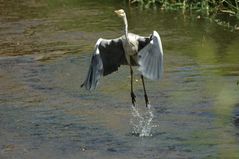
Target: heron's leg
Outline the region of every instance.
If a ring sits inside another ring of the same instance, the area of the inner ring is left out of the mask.
[[[133,91],[133,70],[131,65],[130,64],[130,68],[131,82],[131,97],[133,106],[135,106],[136,98],[135,100],[136,97]]]
[[[146,106],[147,108],[149,104],[149,102],[147,94],[145,87],[144,78],[142,74],[141,77],[142,82],[143,86],[144,94]]]

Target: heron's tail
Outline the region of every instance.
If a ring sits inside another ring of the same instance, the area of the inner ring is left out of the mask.
[[[87,90],[94,90],[96,87],[99,81],[99,80],[103,73],[103,65],[102,60],[100,56],[100,54],[93,54],[87,75],[85,80],[81,86],[82,88],[84,85]]]

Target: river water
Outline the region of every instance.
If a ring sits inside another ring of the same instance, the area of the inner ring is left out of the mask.
[[[35,1],[37,0],[9,0],[0,2],[0,158],[7,159],[17,158],[22,159],[30,158],[39,159],[77,159],[164,159],[239,158],[239,129],[236,117],[239,117],[239,87],[236,83],[239,79],[239,58],[238,49],[239,33],[229,31],[206,18],[179,12],[170,12],[159,10],[144,10],[128,6],[127,2],[117,1],[96,1],[70,0],[66,1],[48,0]],[[114,38],[123,35],[123,24],[113,11],[123,7],[128,15],[129,31],[142,35],[147,36],[154,30],[158,31],[161,37],[164,50],[164,78],[160,81],[145,80],[146,86],[151,104],[151,108],[145,109],[143,91],[139,74],[135,67],[135,91],[137,103],[136,109],[131,106],[129,68],[125,66],[120,67],[119,71],[101,79],[97,90],[90,92],[80,88],[81,84],[85,77],[94,45],[98,38]]]

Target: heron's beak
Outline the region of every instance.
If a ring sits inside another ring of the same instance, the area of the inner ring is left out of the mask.
[[[120,11],[118,10],[113,11],[118,15],[120,15]]]
[[[124,10],[122,9],[117,10],[113,11],[120,17],[122,17],[124,14]]]

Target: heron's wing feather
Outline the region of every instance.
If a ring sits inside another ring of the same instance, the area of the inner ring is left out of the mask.
[[[126,60],[124,55],[124,51],[121,38],[111,40],[107,40],[103,39],[100,38],[96,43],[94,52],[92,56],[88,72],[86,78],[84,82],[81,86],[85,86],[86,90],[91,90],[95,89],[99,82],[100,77],[103,76],[107,75],[119,69],[117,68],[122,64],[126,64]]]
[[[118,39],[106,40],[102,40],[99,46],[100,54],[103,64],[103,74],[104,76],[109,74],[115,71],[117,71],[120,66],[120,65],[124,64],[128,64],[127,63],[125,56],[122,42],[122,38],[116,38]]]
[[[150,38],[150,40],[147,40],[145,37],[145,40],[143,40],[139,38],[139,50],[144,44],[144,47],[139,51],[138,56],[139,70],[142,74],[144,76],[148,78],[153,80],[157,80],[161,78],[163,73],[163,51],[160,37],[156,31],[155,30]]]
[[[94,52],[91,58],[89,69],[85,80],[81,86],[82,88],[84,85],[87,90],[91,90],[95,89],[98,83],[100,78],[103,74],[103,65],[101,57],[99,53],[99,51],[98,47],[102,39],[98,39],[98,40],[95,46]]]

